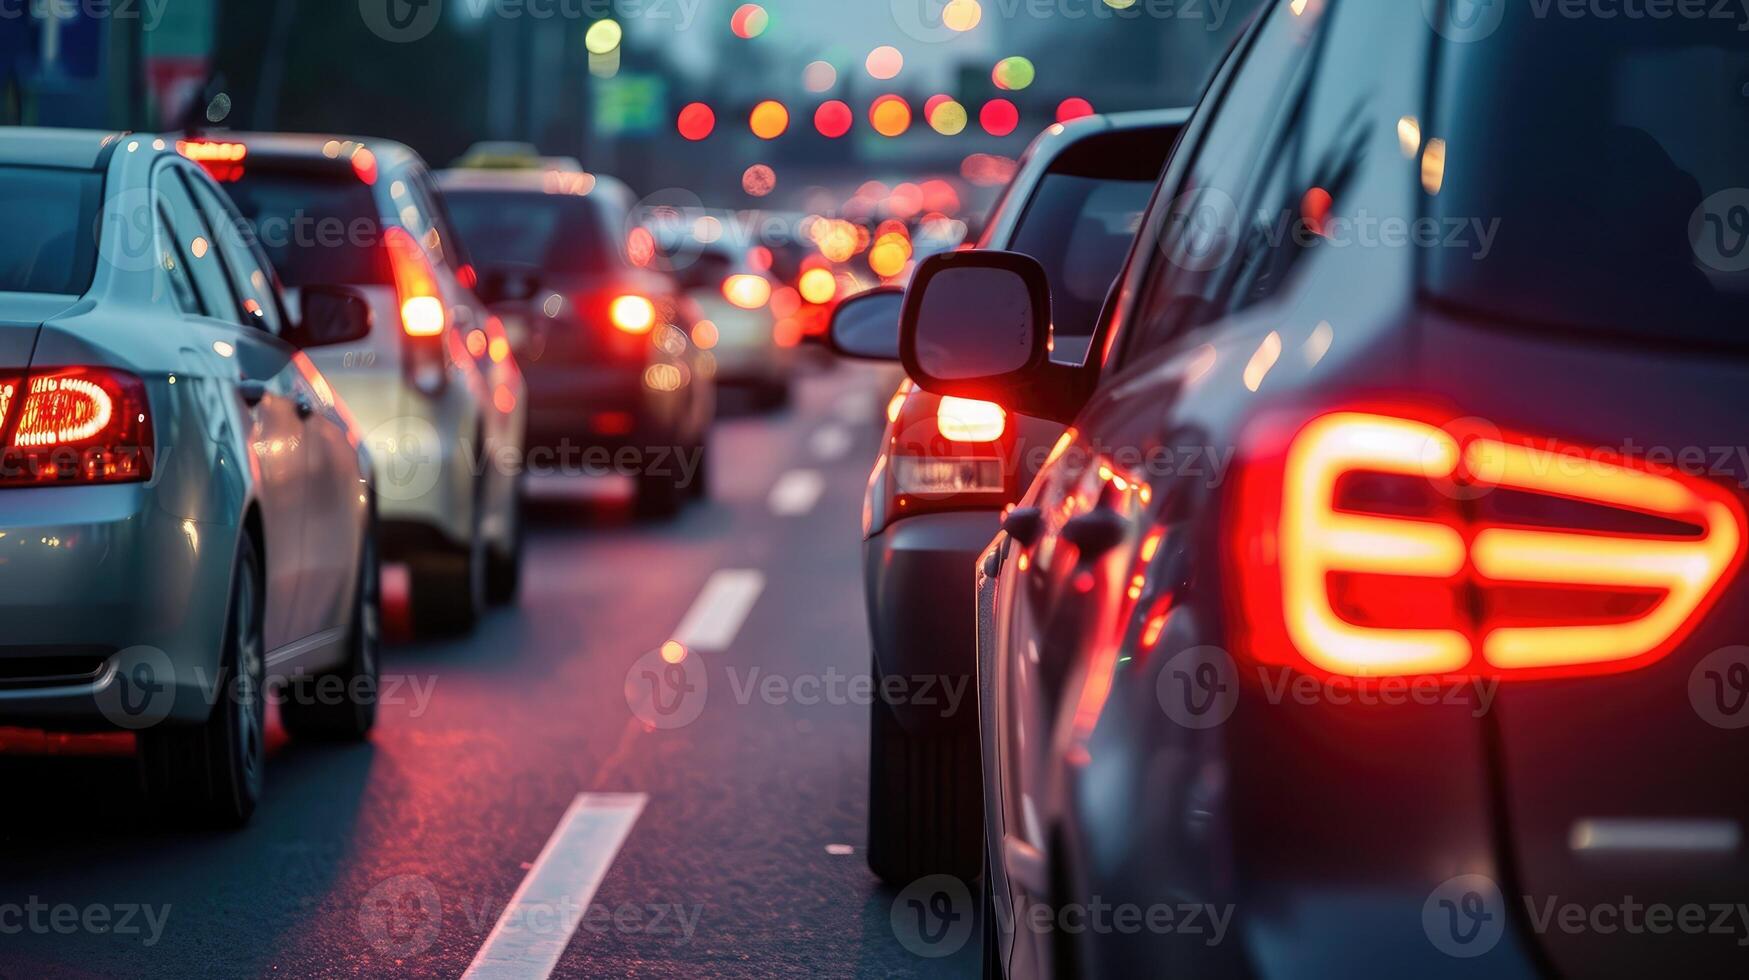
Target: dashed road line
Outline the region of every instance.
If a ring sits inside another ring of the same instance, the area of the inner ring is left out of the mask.
[[[808,469],[799,469],[784,473],[773,486],[769,496],[769,504],[772,511],[779,516],[795,516],[807,513],[819,499],[824,489],[824,481],[819,471]]]
[[[464,975],[464,980],[544,980],[552,974],[620,849],[647,802],[646,793],[584,793],[576,796]]]
[[[712,574],[687,612],[671,638],[690,650],[705,651],[723,651],[730,646],[765,586],[765,576],[761,571],[749,569],[720,569]]]
[[[814,456],[824,461],[835,461],[845,456],[851,447],[852,440],[849,432],[843,425],[828,424],[815,431],[809,441],[809,447]]]

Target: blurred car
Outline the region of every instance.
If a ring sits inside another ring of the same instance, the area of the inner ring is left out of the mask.
[[[1062,434],[1059,423],[1010,414],[994,402],[936,395],[905,382],[890,402],[882,452],[869,479],[864,504],[864,584],[876,678],[947,677],[951,683],[968,683],[975,669],[971,564],[997,531],[1001,511],[1028,486],[1043,454]],[[1044,264],[1055,298],[1053,359],[1079,364],[1086,354],[1097,314],[1127,254],[1134,231],[1188,110],[1169,109],[1087,117],[1053,128],[1036,138],[995,209],[980,247],[1026,252]],[[872,710],[868,864],[884,880],[903,884],[932,873],[977,874],[982,861],[981,784],[975,715],[945,716],[938,706],[885,704],[877,700]],[[901,288],[887,287],[845,300],[832,321],[833,349],[848,356],[897,360]]]
[[[921,267],[906,299],[902,358],[923,388],[1069,423],[1070,429],[979,564],[979,680],[988,846],[989,974],[1127,976],[1161,969],[1197,976],[1643,976],[1675,965],[1686,976],[1741,976],[1743,930],[1729,924],[1749,874],[1744,631],[1749,628],[1745,471],[1732,454],[1697,447],[1739,445],[1748,385],[1749,263],[1742,262],[1749,116],[1740,112],[1749,51],[1730,20],[1545,18],[1524,7],[1425,9],[1381,0],[1270,6],[1217,76],[1172,156],[1085,365],[1061,366],[1045,356],[1054,286],[1035,260],[1006,252],[940,255]],[[1196,910],[1204,928],[1038,929],[1008,910],[1083,907]],[[971,330],[964,310],[1002,310]]]
[[[239,233],[239,217],[207,176],[152,136],[25,129],[8,131],[0,151],[0,285],[0,602],[9,630],[0,652],[0,724],[71,730],[133,730],[147,794],[168,808],[228,825],[246,822],[262,795],[267,686],[292,684],[281,718],[292,735],[363,738],[374,724],[378,628],[373,474],[360,432],[302,348],[349,341],[368,329],[369,307],[352,291],[325,285],[305,289],[300,320],[282,300],[270,263]],[[340,681],[336,698],[308,697],[317,675]]]
[[[414,627],[422,633],[456,633],[470,630],[491,602],[511,602],[518,592],[523,545],[519,468],[501,464],[522,452],[528,396],[501,327],[471,290],[476,277],[424,162],[407,147],[387,141],[322,136],[228,133],[180,141],[181,152],[202,163],[227,189],[296,300],[302,287],[322,282],[354,286],[373,307],[373,329],[356,342],[318,350],[311,357],[345,399],[367,433],[378,470],[384,559],[409,566]]]
[[[694,244],[680,253],[695,252],[674,273],[686,296],[697,305],[701,319],[693,328],[694,343],[710,351],[715,360],[718,384],[747,388],[762,407],[775,408],[788,404],[798,336],[778,334],[773,306],[778,300],[769,277],[749,264],[744,250],[727,243]]]
[[[562,469],[570,459],[579,471],[611,458],[614,470],[633,470],[637,509],[647,516],[671,516],[690,498],[706,494],[708,435],[715,413],[714,363],[691,337],[700,316],[669,276],[647,267],[654,246],[629,219],[633,196],[623,183],[604,175],[537,170],[458,170],[444,172],[440,181],[461,234],[479,258],[482,290],[504,322],[510,341],[528,379],[530,451],[552,455]],[[644,266],[627,256],[635,249]]]

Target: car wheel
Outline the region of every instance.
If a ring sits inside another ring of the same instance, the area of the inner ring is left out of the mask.
[[[238,827],[248,822],[262,794],[265,759],[265,671],[260,561],[253,543],[245,534],[238,549],[218,677],[216,702],[205,721],[194,727],[168,727],[139,733],[137,756],[147,800],[165,814],[182,815],[219,826]]]
[[[442,636],[463,634],[472,630],[484,613],[487,603],[487,548],[476,517],[469,541],[464,547],[435,549],[415,557],[409,562],[411,577],[411,611],[415,632],[424,636]]]
[[[889,705],[877,695],[871,706],[868,865],[886,883],[901,886],[928,875],[947,874],[969,881],[978,876],[983,864],[983,818],[982,779],[976,730],[938,735],[912,735],[902,728]],[[877,668],[875,691],[883,690]]]
[[[361,551],[357,590],[347,637],[347,660],[339,669],[320,675],[301,675],[288,682],[288,696],[281,703],[280,718],[288,733],[297,738],[348,741],[363,741],[375,724],[379,687],[380,611],[380,579],[374,528],[368,530]]]
[[[509,518],[511,525],[508,543],[502,548],[494,547],[489,550],[486,571],[486,588],[488,601],[495,605],[513,604],[519,593],[525,534],[521,483],[519,479],[514,489]]]

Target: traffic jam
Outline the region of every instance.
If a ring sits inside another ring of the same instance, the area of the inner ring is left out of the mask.
[[[365,0],[352,4],[73,1],[0,5],[0,818],[0,977],[1540,977],[1745,976],[1749,963],[1749,455],[1734,405],[1748,410],[1749,229],[1749,6],[1676,0]]]

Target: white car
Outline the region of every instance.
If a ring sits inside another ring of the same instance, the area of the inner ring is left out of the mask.
[[[401,144],[320,136],[228,133],[184,143],[184,152],[201,161],[229,192],[292,291],[311,283],[343,283],[355,287],[372,305],[375,327],[358,343],[328,348],[313,357],[357,415],[377,462],[384,558],[410,566],[414,625],[423,634],[470,630],[489,602],[509,602],[517,594],[522,547],[520,494],[527,397],[522,376],[503,329],[472,291],[476,277],[424,161]]]
[[[313,284],[304,291],[301,321],[288,312],[265,256],[236,233],[239,217],[216,185],[161,138],[69,131],[7,130],[0,143],[0,316],[0,617],[8,626],[0,648],[0,725],[134,731],[148,795],[206,819],[234,825],[248,819],[263,791],[265,692],[273,684],[289,686],[280,717],[292,735],[363,738],[375,720],[378,633],[374,479],[368,454],[343,402],[300,348],[351,341],[368,329],[370,308],[351,290]]]

